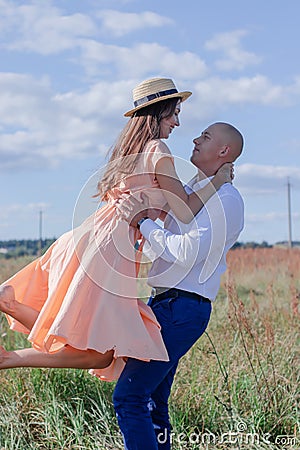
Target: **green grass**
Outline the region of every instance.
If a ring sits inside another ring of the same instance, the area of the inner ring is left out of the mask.
[[[110,449],[115,448],[119,433],[115,419],[111,401],[113,385],[101,383],[86,372],[77,370],[31,369],[12,369],[4,381],[2,380],[2,392],[0,404],[1,417],[0,422],[0,443],[2,448],[9,449]]]
[[[170,404],[170,412],[173,429],[173,450],[256,449],[300,449],[299,424],[299,329],[300,253],[296,249],[292,251],[270,249],[254,251],[236,250],[229,255],[229,269],[223,280],[218,299],[213,308],[212,318],[207,331],[189,353],[181,360],[174,384]],[[104,450],[123,449],[122,442],[111,402],[114,383],[101,382],[82,370],[34,369],[25,368],[0,372],[1,393],[0,402],[0,448],[12,450],[43,449],[79,449]],[[0,334],[3,345],[9,349],[29,345],[23,336],[8,330],[5,318],[0,318]],[[9,270],[16,270],[18,263],[26,263],[23,259],[10,267],[1,268],[0,281],[5,279]]]

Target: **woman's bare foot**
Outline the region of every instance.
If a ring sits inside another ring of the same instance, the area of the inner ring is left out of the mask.
[[[15,298],[15,293],[13,287],[9,285],[4,286],[0,287],[0,311],[7,314],[12,315],[13,315],[16,310],[17,304],[18,303],[16,299]]]

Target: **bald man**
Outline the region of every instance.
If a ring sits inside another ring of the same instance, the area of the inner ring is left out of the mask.
[[[171,212],[166,217],[163,228],[151,219],[151,210],[145,215],[145,204],[142,209],[138,200],[132,199],[122,206],[135,219],[128,219],[128,215],[123,216],[131,225],[139,228],[146,241],[145,250],[153,261],[148,277],[148,283],[152,288],[149,304],[161,326],[161,331],[169,356],[169,362],[154,361],[146,362],[133,359],[128,360],[116,386],[113,399],[119,425],[123,435],[126,450],[169,450],[171,446],[168,401],[175,373],[180,359],[192,346],[204,332],[209,322],[212,306],[219,290],[221,276],[226,269],[226,254],[237,240],[244,224],[244,207],[242,198],[236,188],[230,183],[225,183],[208,201],[190,224],[181,223]],[[194,141],[194,148],[190,160],[198,169],[198,173],[185,188],[188,194],[204,186],[223,164],[234,162],[241,154],[243,147],[243,138],[240,132],[231,124],[220,122],[208,126]]]

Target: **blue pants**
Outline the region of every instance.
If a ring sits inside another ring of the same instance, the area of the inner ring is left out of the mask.
[[[204,332],[209,322],[211,311],[211,303],[203,300],[180,295],[169,296],[156,303],[151,297],[149,303],[161,326],[161,331],[169,356],[169,361],[165,362],[153,360],[146,362],[137,359],[129,358],[115,388],[113,400],[118,421],[123,437],[126,450],[170,450],[170,427],[168,408],[168,401],[174,377],[180,358],[185,354]]]

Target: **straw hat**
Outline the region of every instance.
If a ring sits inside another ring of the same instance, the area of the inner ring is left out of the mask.
[[[160,101],[176,97],[180,97],[182,101],[185,101],[192,93],[188,91],[180,92],[176,89],[174,82],[170,79],[164,78],[153,78],[144,81],[137,86],[133,90],[133,102],[135,107],[123,114],[126,117],[130,117],[138,110],[145,107]]]

